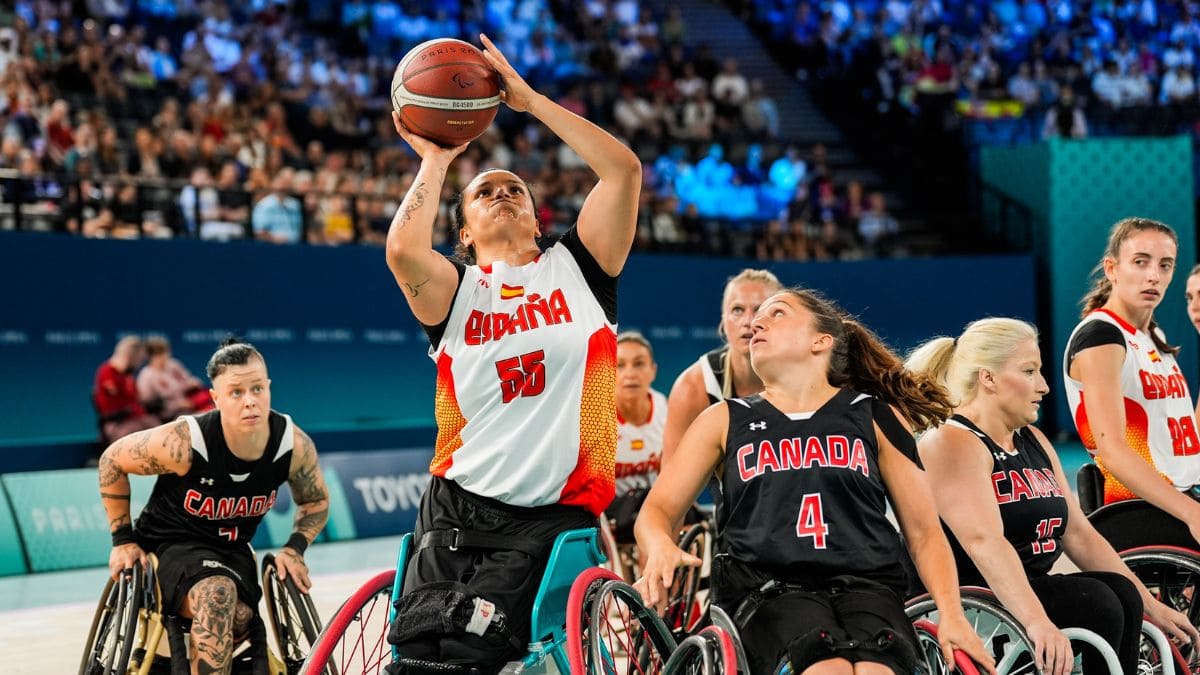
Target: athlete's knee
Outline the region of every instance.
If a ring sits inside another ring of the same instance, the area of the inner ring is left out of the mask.
[[[227,622],[231,620],[237,603],[237,594],[236,587],[232,579],[222,576],[214,576],[203,579],[192,586],[187,595],[187,607],[194,618],[203,615],[223,618]]]
[[[800,675],[852,675],[854,672],[854,664],[843,658],[833,658],[823,660],[813,664],[804,670]]]

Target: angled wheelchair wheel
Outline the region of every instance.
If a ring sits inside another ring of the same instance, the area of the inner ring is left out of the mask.
[[[963,588],[961,592],[963,610],[966,618],[980,637],[985,647],[995,660],[997,672],[1001,675],[1035,675],[1039,672],[1036,668],[1031,657],[1033,653],[1032,644],[1019,622],[1006,610],[1002,608],[989,589]],[[934,624],[938,623],[939,613],[931,597],[924,595],[909,601],[906,605],[906,615],[915,622],[924,619]]]
[[[664,622],[678,637],[693,633],[702,620],[705,608],[697,596],[702,587],[703,575],[703,567],[684,567],[677,570],[675,580],[670,592],[667,608],[663,614]],[[691,526],[680,539],[679,547],[684,551],[704,561],[706,547],[710,529],[706,521]]]
[[[644,605],[638,592],[606,568],[589,568],[578,577],[572,586],[568,602],[567,621],[567,655],[571,673],[575,675],[620,675],[632,673],[662,673],[667,660],[676,647],[675,640],[655,612]]]
[[[144,575],[140,567],[124,570],[117,581],[109,579],[103,591],[90,628],[79,670],[80,675],[123,675],[127,672],[139,630],[139,618],[146,599],[144,595]]]
[[[1193,625],[1200,625],[1200,553],[1187,549],[1165,546],[1148,546],[1121,551],[1119,556],[1157,599],[1186,615]]]
[[[914,630],[917,637],[918,659],[928,675],[948,675],[952,672],[956,672],[960,675],[979,675],[979,671],[975,663],[965,654],[961,652],[955,652],[955,664],[948,664],[944,658],[938,638],[938,626],[927,619],[919,619],[913,623]]]
[[[392,592],[396,571],[392,569],[381,572],[370,579],[351,595],[333,615],[317,637],[300,671],[302,675],[372,675],[383,674],[385,666],[392,662],[391,647],[386,640]]]
[[[605,514],[601,513],[599,520],[598,534],[597,538],[599,546],[606,560],[602,567],[609,569],[620,578],[625,578],[627,571],[624,564],[619,547],[615,539],[612,523]]]
[[[296,673],[311,650],[321,628],[320,619],[310,596],[301,592],[291,577],[280,580],[276,571],[274,555],[268,554],[263,557],[262,568],[262,582],[269,626],[280,651],[280,658],[289,673]]]

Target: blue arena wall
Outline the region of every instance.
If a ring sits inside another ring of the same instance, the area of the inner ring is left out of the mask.
[[[310,432],[371,432],[378,442],[367,444],[346,437],[318,446],[324,451],[431,444],[433,365],[426,355],[428,344],[389,273],[380,247],[279,246],[254,242],[217,243],[194,241],[107,241],[46,234],[0,232],[0,468],[0,472],[71,466],[97,434],[89,394],[96,367],[108,356],[117,337],[127,332],[166,334],[177,356],[198,375],[220,338],[232,330],[256,343],[266,356],[273,380],[273,407],[291,413]],[[932,335],[955,333],[968,321],[988,315],[1036,318],[1033,261],[1027,256],[978,257],[815,263],[773,263],[768,266],[786,283],[818,288],[858,315],[896,348],[907,349]],[[666,392],[678,373],[704,351],[716,345],[720,294],[726,278],[754,262],[691,257],[634,255],[621,280],[620,327],[641,329],[654,343],[659,363],[658,388]],[[50,444],[74,444],[72,453],[41,453]]]

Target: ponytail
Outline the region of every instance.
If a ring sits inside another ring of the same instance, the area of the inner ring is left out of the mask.
[[[907,371],[902,361],[871,331],[856,320],[846,317],[842,322],[845,329],[846,359],[843,372],[830,372],[830,383],[836,386],[850,385],[853,389],[873,395],[898,408],[903,416],[909,420],[916,431],[923,431],[945,421],[952,414],[953,405],[945,388],[928,375]]]
[[[945,389],[928,375],[906,371],[903,362],[873,332],[851,317],[833,303],[814,291],[793,288],[782,291],[794,297],[814,315],[816,329],[833,337],[834,342],[827,374],[828,383],[836,387],[847,387],[875,396],[886,403],[896,406],[917,431],[923,431],[947,419],[954,409]]]

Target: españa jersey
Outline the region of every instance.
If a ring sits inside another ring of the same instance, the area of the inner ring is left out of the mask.
[[[622,495],[650,488],[657,477],[661,467],[662,440],[667,414],[667,401],[665,395],[650,388],[651,415],[644,425],[635,425],[618,416],[616,463],[616,494]]]
[[[1088,346],[1110,343],[1124,344],[1125,357],[1120,374],[1126,421],[1125,440],[1131,448],[1177,488],[1183,490],[1200,483],[1200,439],[1197,435],[1195,414],[1187,383],[1173,355],[1159,352],[1151,336],[1133,326],[1114,313],[1099,308],[1083,319],[1071,335],[1064,360],[1064,382],[1072,415],[1083,445],[1091,451],[1097,449],[1086,406],[1087,396],[1080,382],[1071,378],[1069,369],[1074,355]],[[1137,497],[1110,473],[1101,461],[1097,460],[1105,479],[1105,504]]]
[[[613,499],[617,425],[615,400],[616,378],[616,278],[607,275],[583,245],[573,227],[558,241],[525,266],[514,267],[500,261],[487,266],[459,266],[460,282],[445,324],[431,330],[430,356],[438,366],[434,408],[439,431],[430,473],[452,480],[474,494],[525,507],[560,504],[584,507],[597,516]]]
[[[903,546],[895,527],[886,519],[887,492],[880,473],[873,397],[843,388],[819,409],[810,413],[784,414],[760,395],[726,401],[729,417],[722,476],[724,506],[719,513],[723,550],[732,557],[783,579],[801,577],[818,580],[851,573],[902,590],[907,580],[901,562]]]
[[[181,417],[188,425],[191,441],[191,467],[186,475],[162,474],[157,477],[151,496],[136,522],[135,529],[140,537],[155,544],[188,542],[227,546],[250,543],[262,519],[275,503],[278,489],[288,478],[294,446],[294,424],[289,416],[270,411],[268,421],[270,432],[265,451],[256,461],[243,460],[234,455],[225,441],[219,411],[215,410],[202,415]]]
[[[983,447],[992,457],[993,465],[991,480],[1001,518],[1004,536],[1017,552],[1027,577],[1035,577],[1047,575],[1063,552],[1062,541],[1068,522],[1068,504],[1046,451],[1028,426],[1013,434],[1015,453],[1011,453],[996,443],[967,418],[956,414],[945,424],[967,430],[978,437]],[[950,529],[942,524],[955,556],[960,585],[987,586],[983,576]],[[979,452],[981,448],[961,448],[965,452]]]

